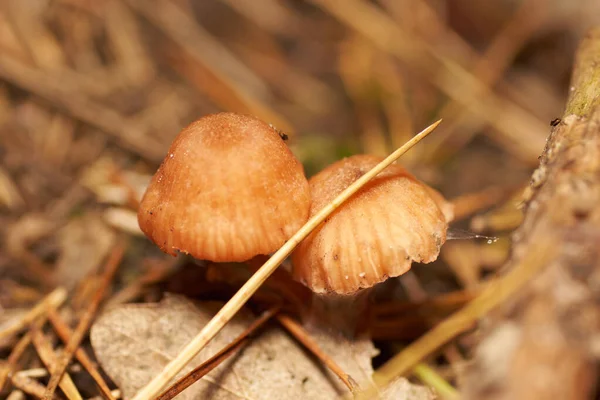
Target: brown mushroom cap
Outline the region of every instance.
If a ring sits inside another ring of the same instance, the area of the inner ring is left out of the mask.
[[[167,156],[154,176],[141,202],[138,214],[138,222],[143,232],[165,252],[174,255],[176,250],[188,253],[197,258],[219,262],[230,261],[244,261],[260,254],[269,254],[277,249],[307,221],[310,204],[309,188],[302,166],[273,127],[253,117],[231,113],[220,113],[203,117],[182,130],[171,145]]]
[[[399,165],[391,165],[356,193],[299,245],[292,256],[294,278],[318,293],[333,292],[339,294],[352,294],[361,289],[370,287],[390,277],[398,276],[406,272],[414,261],[427,263],[437,259],[441,245],[445,242],[448,223],[452,216],[452,207],[439,193],[420,182]],[[332,200],[343,190],[383,159],[368,155],[356,155],[334,163],[309,180],[312,198],[311,215],[316,213]]]

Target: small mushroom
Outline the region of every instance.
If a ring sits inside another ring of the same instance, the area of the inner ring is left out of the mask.
[[[292,256],[294,278],[309,287],[313,292],[323,294],[353,295],[362,289],[368,288],[391,277],[402,275],[410,268],[413,261],[428,263],[436,259],[445,240],[448,223],[452,218],[452,205],[433,189],[420,182],[399,165],[391,165],[356,193],[298,246]],[[378,156],[356,155],[334,163],[309,180],[312,198],[311,215],[315,214],[349,185],[382,160]]]
[[[257,255],[273,253],[307,221],[310,207],[310,191],[302,166],[289,149],[276,129],[253,117],[231,113],[218,113],[201,118],[181,131],[172,144],[165,159],[154,176],[140,204],[138,215],[138,222],[143,232],[165,252],[174,255],[179,251],[190,254],[196,258],[218,262],[246,261]]]

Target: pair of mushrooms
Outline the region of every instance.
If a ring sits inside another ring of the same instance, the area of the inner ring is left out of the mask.
[[[312,216],[353,182],[381,161],[377,156],[356,155],[334,163],[307,181],[301,164],[288,148],[279,132],[271,126],[253,117],[231,113],[220,113],[203,117],[183,130],[173,142],[166,157],[151,182],[140,205],[138,219],[142,231],[165,252],[174,255],[178,251],[190,254],[196,258],[218,262],[244,261],[276,251]],[[439,193],[417,180],[399,165],[392,165],[356,193],[303,241],[292,255],[293,277],[317,293],[331,293],[349,295],[406,272],[413,261],[428,263],[436,259],[445,240],[448,223],[452,217],[452,207]]]

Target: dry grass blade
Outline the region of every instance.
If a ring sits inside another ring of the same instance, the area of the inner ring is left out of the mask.
[[[106,263],[100,286],[96,292],[93,298],[81,319],[71,338],[67,344],[63,355],[57,362],[48,385],[44,399],[49,400],[53,397],[54,392],[61,381],[61,377],[75,352],[86,334],[91,324],[105,292],[108,287],[122,260],[125,250],[124,244],[120,243],[113,250]]]
[[[332,358],[327,355],[302,327],[292,318],[286,315],[276,315],[276,317],[279,323],[291,334],[329,368],[333,372],[339,377],[352,393],[356,393],[358,389],[358,385],[353,378],[342,369]]]
[[[80,348],[76,350],[75,355],[77,359],[95,381],[103,396],[105,398],[109,400],[115,400],[110,389],[95,366],[95,364],[83,349]],[[48,318],[58,335],[64,343],[70,343],[73,333],[66,323],[62,319],[55,309],[48,309]]]
[[[35,348],[41,360],[51,373],[55,373],[58,362],[58,358],[49,342],[41,330],[41,324],[34,324],[31,329],[32,339]],[[59,384],[66,397],[70,400],[82,400],[82,396],[77,389],[69,374],[65,373],[60,379]],[[51,394],[50,400],[54,398],[54,393]],[[44,393],[44,398],[46,397]]]
[[[459,392],[435,371],[434,369],[423,363],[419,363],[413,370],[413,373],[416,377],[429,386],[435,388],[436,392],[445,400],[459,400],[460,396]]]
[[[225,109],[243,113],[253,114],[272,123],[287,132],[293,132],[293,126],[286,118],[269,107],[259,97],[269,97],[269,87],[250,69],[208,32],[191,18],[188,13],[173,2],[155,2],[152,7],[148,7],[146,1],[132,0],[127,0],[128,4],[154,24],[173,40],[185,53],[190,60],[192,65],[206,71],[212,77],[208,81],[204,80],[203,90],[217,98],[217,103],[221,103]],[[222,103],[224,92],[228,94],[226,104]]]
[[[168,364],[156,377],[137,393],[133,400],[149,399],[157,395],[160,390],[223,328],[294,249],[300,242],[343,203],[369,181],[394,162],[403,154],[434,130],[442,122],[439,120],[422,131],[368,172],[363,175],[341,193],[334,200],[315,215],[272,256],[240,289],[182,351],[179,355]]]
[[[57,308],[66,300],[67,294],[66,289],[59,287],[49,294],[26,314],[19,321],[0,332],[0,340],[5,339],[17,333],[26,327],[37,318],[45,313],[50,308]]]
[[[547,18],[547,12],[539,0],[526,0],[521,3],[518,9],[506,23],[481,57],[473,63],[472,69],[475,76],[485,85],[490,88],[501,79],[510,66],[519,51],[538,30]],[[441,149],[446,157],[455,152],[468,142],[485,123],[480,119],[474,119],[469,111],[470,107],[461,108],[459,104],[450,101],[439,113],[446,120],[451,119],[450,123],[445,124],[445,129],[437,135],[431,146],[426,149],[426,158],[432,159],[439,155]],[[472,57],[478,57],[476,51],[468,47]],[[507,147],[510,153],[515,152],[513,148]],[[532,163],[537,159],[532,158]]]
[[[494,284],[489,285],[481,294],[462,309],[441,322],[437,326],[414,342],[376,371],[374,375],[374,379],[378,386],[383,387],[397,377],[407,373],[423,359],[458,335],[471,328],[476,321],[495,307],[507,300],[525,284],[552,259],[554,242],[550,240],[536,244],[536,251],[532,251],[527,258],[523,259],[521,263],[503,277],[497,279]]]
[[[126,0],[129,5],[163,31],[176,43],[183,48],[199,62],[203,64],[210,65],[211,69],[218,70],[217,66],[226,69],[229,75],[237,78],[237,81],[256,93],[264,93],[268,91],[264,82],[250,69],[245,65],[231,52],[206,30],[195,21],[189,12],[175,2],[156,2],[152,7],[148,7],[147,2],[136,0]]]
[[[188,373],[163,392],[156,400],[170,400],[214,369],[226,359],[230,357],[247,344],[251,334],[253,334],[269,320],[280,311],[280,307],[276,306],[266,311],[261,317],[256,320],[241,334],[228,345],[212,357]]]
[[[435,48],[403,30],[398,26],[374,4],[355,0],[310,0],[314,3],[331,14],[343,23],[368,38],[376,46],[400,59],[416,71],[427,76],[439,89],[465,107],[469,107],[473,112],[496,128],[502,137],[502,141],[520,145],[512,147],[516,155],[530,163],[537,158],[544,145],[545,137],[545,125],[515,104],[494,94],[475,76],[454,61],[441,55]]]

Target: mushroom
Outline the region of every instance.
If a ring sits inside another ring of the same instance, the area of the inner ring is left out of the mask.
[[[325,303],[315,301],[332,317],[347,320],[345,324],[351,327],[360,312],[360,302],[356,296],[360,292],[391,277],[399,276],[409,270],[413,261],[427,263],[434,261],[438,256],[440,248],[445,241],[448,223],[453,217],[452,206],[438,192],[419,181],[398,164],[390,166],[362,188],[328,218],[299,245],[292,255],[293,276],[318,295],[328,299]],[[353,182],[381,161],[379,157],[368,155],[355,155],[332,164],[309,180],[312,199],[311,216],[317,212]],[[352,302],[350,314],[344,314],[340,304],[348,309],[348,302]]]
[[[254,117],[230,113],[218,113],[201,118],[182,130],[172,144],[165,159],[152,179],[140,204],[138,212],[138,222],[143,232],[166,253],[176,256],[176,251],[187,253],[198,259],[220,262],[239,262],[248,260],[257,255],[273,253],[307,221],[310,207],[310,191],[302,166],[289,149],[276,129]]]

